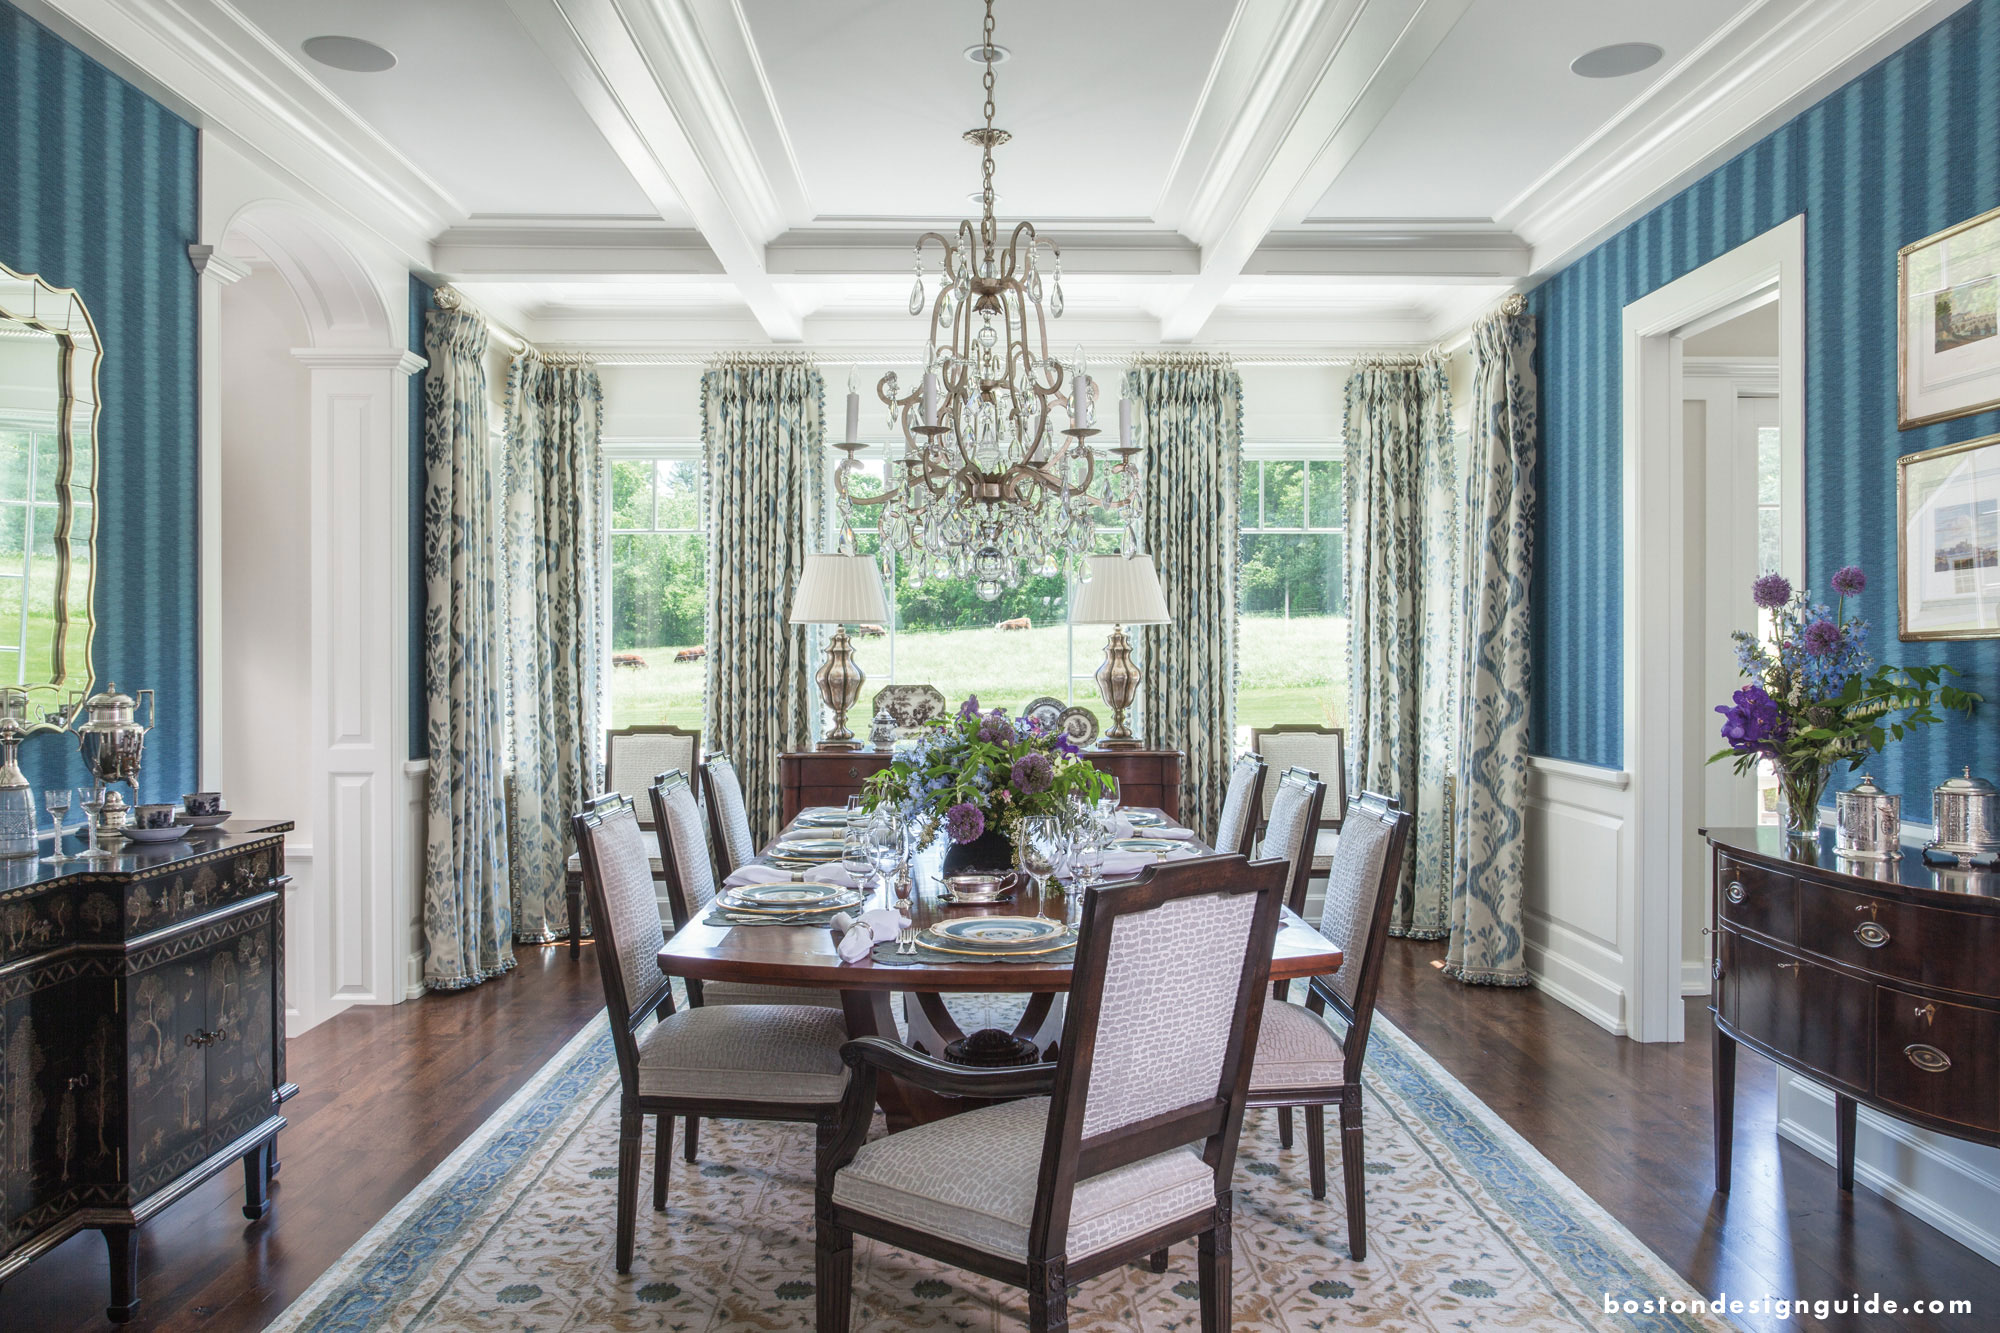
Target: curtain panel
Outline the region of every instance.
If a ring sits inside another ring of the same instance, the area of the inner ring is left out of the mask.
[[[516,357],[508,375],[503,483],[507,613],[508,731],[511,760],[510,858],[515,942],[546,943],[568,935],[565,871],[573,840],[570,818],[598,788],[596,770],[602,642],[602,393],[595,365],[572,358],[549,360],[531,348]]]
[[[1431,356],[1419,365],[1420,420],[1418,481],[1419,559],[1423,573],[1418,628],[1418,732],[1417,781],[1410,853],[1410,895],[1399,899],[1392,915],[1390,932],[1412,938],[1435,939],[1447,936],[1450,872],[1455,823],[1462,661],[1460,574],[1462,543],[1462,439],[1452,430],[1453,403],[1443,360]]]
[[[806,361],[722,360],[703,375],[701,396],[708,533],[706,647],[705,745],[732,755],[741,781],[752,831],[761,845],[779,826],[779,753],[810,745],[815,718],[811,642],[804,628],[788,624],[789,606],[808,552],[817,549],[823,478],[823,380],[819,371]]]
[[[1537,386],[1533,370],[1534,324],[1517,295],[1474,327],[1469,445],[1464,488],[1462,704],[1457,775],[1460,806],[1451,867],[1450,938],[1445,974],[1471,984],[1528,985],[1522,938],[1523,850],[1529,679],[1529,608],[1538,424]]]
[[[1213,837],[1235,748],[1234,719],[1238,635],[1239,479],[1242,449],[1242,398],[1240,376],[1226,357],[1141,358],[1126,377],[1125,395],[1133,400],[1143,443],[1142,537],[1156,564],[1173,623],[1143,629],[1141,666],[1147,745],[1184,751],[1181,806],[1186,821],[1204,837]]]
[[[1379,791],[1413,814],[1416,847],[1403,863],[1391,917],[1391,933],[1427,938],[1442,937],[1446,924],[1444,857],[1450,791],[1444,777],[1453,748],[1432,730],[1440,715],[1424,711],[1449,693],[1437,669],[1457,665],[1441,653],[1450,633],[1446,616],[1426,615],[1427,593],[1434,593],[1441,549],[1457,542],[1449,517],[1431,513],[1437,492],[1450,495],[1450,393],[1442,362],[1431,355],[1417,361],[1369,361],[1358,365],[1347,384],[1344,430],[1347,527],[1345,589],[1349,613],[1349,721],[1347,751],[1354,791]],[[1438,667],[1425,671],[1426,653],[1439,657]],[[1420,884],[1419,865],[1429,873]]]
[[[424,504],[425,642],[429,771],[423,910],[426,986],[452,990],[477,984],[514,966],[503,745],[506,699],[503,633],[502,561],[483,360],[488,338],[484,318],[463,310],[428,311],[425,322],[424,445],[426,480]]]

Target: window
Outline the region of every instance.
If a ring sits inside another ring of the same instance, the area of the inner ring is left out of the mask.
[[[1246,447],[1241,476],[1237,724],[1247,745],[1247,729],[1283,723],[1346,726],[1347,609],[1344,592],[1344,527],[1343,462],[1337,448]]]
[[[705,676],[706,542],[699,445],[607,449],[608,530],[607,622],[611,661],[606,671],[606,725],[613,728],[642,723],[668,723],[687,728],[701,727]]]

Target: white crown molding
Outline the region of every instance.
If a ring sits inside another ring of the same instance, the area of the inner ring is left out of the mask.
[[[35,8],[56,14],[91,37],[93,46],[115,53],[119,72],[150,92],[158,90],[206,132],[221,135],[273,173],[295,182],[334,213],[355,219],[411,261],[427,259],[429,238],[466,214],[460,204],[307,71],[303,64],[223,0],[31,0]]]
[[[1738,386],[1770,390],[1775,393],[1779,384],[1779,357],[1683,356],[1683,379],[1708,378],[1730,380]]]
[[[425,357],[409,350],[400,348],[348,347],[303,347],[291,349],[291,355],[302,364],[313,369],[385,370],[405,375],[412,374],[427,367],[429,363]]]
[[[1529,248],[1509,233],[1489,231],[1402,229],[1380,231],[1342,230],[1330,233],[1316,229],[1272,232],[1254,251],[1241,269],[1245,276],[1347,277],[1384,280],[1397,279],[1447,283],[1506,283],[1526,276],[1529,271]]]
[[[1552,272],[1958,10],[1968,0],[1756,0],[1501,210],[1495,221],[1531,246],[1534,272]]]
[[[701,233],[693,229],[624,220],[619,224],[565,219],[539,225],[497,224],[489,220],[452,228],[435,238],[431,260],[436,271],[451,281],[518,282],[670,276],[718,276],[725,268]]]
[[[232,258],[219,252],[215,246],[206,244],[191,244],[187,249],[191,265],[202,279],[222,287],[231,285],[250,275],[252,269],[249,263]]]

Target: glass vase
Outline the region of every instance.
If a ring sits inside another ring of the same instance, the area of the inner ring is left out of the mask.
[[[1817,841],[1819,825],[1819,806],[1830,776],[1827,767],[1817,764],[1801,763],[1781,766],[1777,769],[1779,804],[1779,814],[1787,837],[1796,841]]]

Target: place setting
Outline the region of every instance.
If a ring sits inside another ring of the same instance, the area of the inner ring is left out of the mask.
[[[904,928],[894,940],[878,941],[870,952],[874,963],[898,966],[928,963],[960,964],[983,962],[1063,964],[1073,961],[1077,934],[1067,923],[1045,917],[992,915],[951,917],[919,928]]]
[[[846,885],[824,882],[788,882],[752,883],[724,887],[717,896],[704,923],[710,925],[828,925],[840,913],[856,908],[868,898],[866,891]]]

